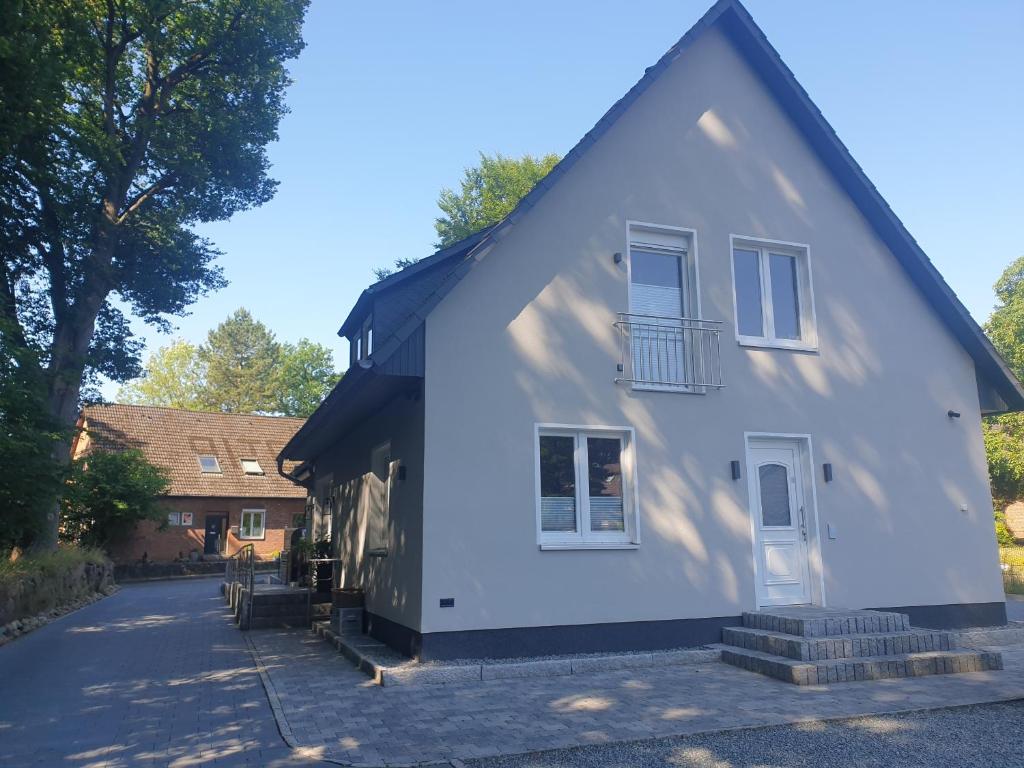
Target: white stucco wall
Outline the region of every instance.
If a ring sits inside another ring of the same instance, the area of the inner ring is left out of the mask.
[[[839,538],[820,542],[828,604],[851,607],[987,602],[1002,600],[973,363],[724,37],[712,30],[667,71],[430,314],[427,322],[422,632],[735,615],[755,604],[746,479],[731,481],[728,462],[744,458],[744,431],[811,434],[820,527],[833,523]],[[701,396],[633,391],[614,382],[618,352],[614,313],[627,310],[627,278],[611,254],[625,251],[627,219],[696,229],[703,316],[725,322],[721,362],[727,388]],[[629,425],[636,429],[642,545],[635,551],[539,551],[537,543],[534,490],[534,423]],[[745,349],[735,343],[730,265],[730,233],[809,244],[820,352]],[[822,483],[821,462],[834,464],[835,482]],[[456,608],[439,609],[442,597],[455,597]],[[946,418],[949,408],[963,413],[959,421]]]

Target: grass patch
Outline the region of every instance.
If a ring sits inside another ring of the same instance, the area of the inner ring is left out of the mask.
[[[25,555],[14,561],[0,561],[0,586],[12,584],[34,575],[45,577],[54,577],[85,563],[102,564],[108,560],[105,554],[101,549],[72,546],[62,546],[55,551],[44,553]]]

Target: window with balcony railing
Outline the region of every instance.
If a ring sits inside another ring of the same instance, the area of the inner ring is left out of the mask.
[[[720,344],[721,322],[700,319],[619,313],[615,327],[619,330],[621,361],[619,367],[621,375],[615,380],[632,384],[633,388],[688,392],[702,392],[709,388],[720,388],[724,386],[722,379]]]

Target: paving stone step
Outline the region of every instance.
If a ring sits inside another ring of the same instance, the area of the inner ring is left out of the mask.
[[[249,629],[291,628],[310,627],[310,621],[304,613],[300,615],[296,615],[275,617],[263,617],[259,616],[253,617],[249,620]]]
[[[307,607],[305,604],[297,605],[265,605],[253,602],[252,607],[252,617],[265,617],[299,615],[307,615]],[[313,616],[319,616],[326,617],[330,615],[330,604],[314,604],[311,608]]]
[[[1003,668],[1001,653],[966,649],[843,659],[822,660],[810,662],[781,657],[753,650],[730,647],[722,647],[722,662],[798,685],[808,685],[967,672],[998,670]]]
[[[813,661],[829,659],[886,656],[933,651],[945,651],[957,648],[956,636],[951,632],[920,629],[895,632],[808,637],[745,627],[723,628],[723,641],[726,645],[804,661]]]
[[[743,627],[806,637],[816,637],[908,631],[911,627],[908,614],[867,610],[841,610],[798,606],[747,612],[742,613]]]

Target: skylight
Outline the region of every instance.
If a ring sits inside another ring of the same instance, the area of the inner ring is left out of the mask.
[[[221,469],[217,457],[212,455],[200,455],[198,458],[201,470],[204,474],[220,474],[222,470]]]
[[[242,459],[240,460],[243,471],[246,475],[263,475],[264,473],[259,463],[256,459]]]

